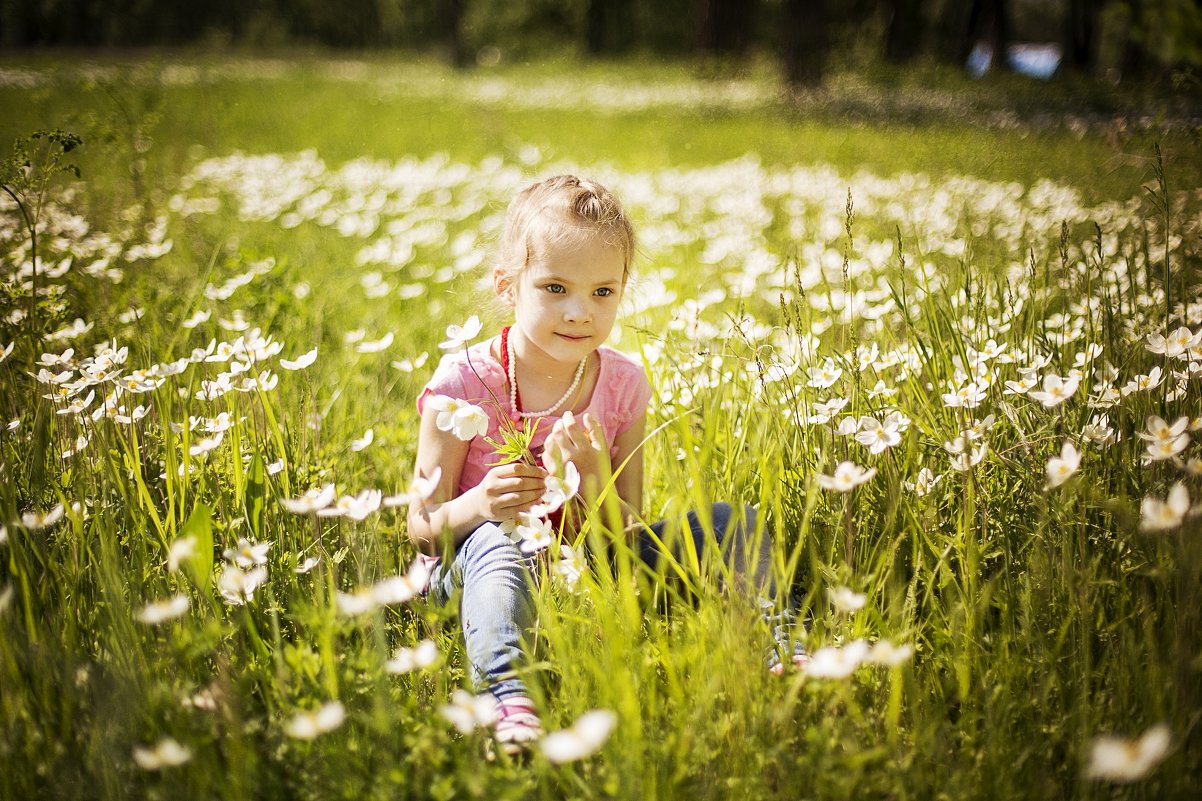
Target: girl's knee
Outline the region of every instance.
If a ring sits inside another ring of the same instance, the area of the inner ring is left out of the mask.
[[[507,572],[525,570],[528,560],[509,536],[494,523],[487,523],[476,529],[463,543],[458,557],[462,562],[465,575],[475,573]]]

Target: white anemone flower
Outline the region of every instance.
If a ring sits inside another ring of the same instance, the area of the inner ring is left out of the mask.
[[[866,594],[856,592],[845,586],[828,590],[828,598],[838,613],[849,615],[863,608],[868,600]]]
[[[899,429],[901,417],[892,412],[883,422],[869,416],[862,416],[859,421],[859,431],[855,435],[856,441],[868,448],[870,453],[879,454],[901,442],[901,437]]]
[[[50,509],[44,512],[33,510],[26,512],[22,515],[22,523],[27,530],[34,531],[41,530],[52,526],[59,522],[65,513],[65,505],[60,502]]]
[[[451,703],[440,708],[440,714],[447,720],[462,734],[470,734],[476,727],[489,727],[497,721],[497,702],[490,694],[474,695],[462,689],[456,689],[452,695]]]
[[[378,340],[370,341],[362,341],[355,347],[358,353],[370,354],[379,353],[387,349],[392,343],[394,339],[394,334],[390,331]]]
[[[316,514],[321,517],[346,517],[355,521],[361,521],[371,514],[379,509],[382,499],[382,491],[374,489],[362,490],[357,496],[342,496],[332,505],[317,510]]]
[[[1080,465],[1081,455],[1071,441],[1065,441],[1062,446],[1060,457],[1053,457],[1047,462],[1046,469],[1047,481],[1046,488],[1050,489],[1060,486],[1076,473]]]
[[[211,316],[211,311],[203,309],[199,309],[185,320],[181,322],[181,326],[186,329],[192,329],[209,320]]]
[[[602,747],[616,727],[618,720],[617,714],[609,710],[592,710],[583,714],[568,728],[546,735],[538,745],[545,757],[552,763],[559,764],[580,760],[592,755]]]
[[[215,449],[222,443],[225,431],[221,431],[211,436],[199,440],[189,448],[189,454],[195,457],[207,454]]]
[[[392,659],[385,663],[384,667],[387,673],[400,674],[426,669],[437,663],[440,657],[440,653],[435,643],[427,639],[422,639],[414,648],[404,647],[399,648]]]
[[[569,591],[575,591],[579,581],[586,568],[586,563],[584,558],[578,550],[563,542],[560,546],[559,559],[554,562],[553,567],[554,575],[560,580]]]
[[[1157,333],[1149,334],[1146,338],[1146,347],[1148,351],[1157,354],[1162,354],[1168,358],[1178,358],[1197,345],[1202,341],[1202,331],[1196,334],[1188,328],[1183,326],[1178,328],[1166,336]]]
[[[405,575],[386,578],[376,583],[371,589],[372,598],[380,605],[389,605],[405,603],[424,591],[432,573],[432,564],[430,560],[417,557],[410,565]]]
[[[902,482],[905,489],[914,493],[917,497],[922,497],[930,493],[933,489],[943,477],[943,474],[936,475],[928,468],[925,467],[921,469],[913,482],[907,481]]]
[[[16,343],[14,341],[5,346],[0,346],[0,363],[7,359],[14,349]]]
[[[575,496],[579,490],[580,482],[580,476],[578,470],[573,462],[569,461],[563,466],[563,477],[551,473],[544,479],[545,491],[541,497],[540,502],[530,509],[530,515],[537,517],[543,517],[556,511]]]
[[[473,315],[461,326],[452,324],[446,328],[446,339],[438,347],[450,353],[458,353],[482,331],[482,323],[477,315]]]
[[[806,675],[815,678],[843,679],[848,677],[865,661],[869,654],[869,645],[865,640],[857,639],[842,647],[828,646],[821,648],[811,656],[810,660],[803,668]]]
[[[552,524],[549,519],[540,519],[524,512],[521,516],[522,521],[515,529],[515,534],[519,539],[519,549],[525,553],[537,553],[552,545],[554,541]]]
[[[1141,509],[1140,530],[1150,532],[1164,531],[1179,527],[1183,522],[1190,509],[1190,500],[1187,488],[1182,482],[1175,482],[1164,502],[1149,495],[1142,500]]]
[[[182,562],[192,559],[196,554],[198,542],[194,534],[174,540],[169,547],[166,563],[169,572],[177,572]]]
[[[149,603],[139,610],[136,617],[139,622],[149,625],[155,625],[176,619],[186,614],[190,607],[189,598],[183,594],[176,594],[170,598]]]
[[[1052,408],[1071,398],[1075,393],[1080,383],[1080,376],[1074,373],[1062,378],[1052,372],[1044,376],[1042,384],[1042,390],[1032,390],[1028,392],[1027,396],[1039,402],[1046,408]]]
[[[220,593],[227,604],[232,605],[242,605],[253,599],[255,591],[267,580],[267,569],[261,566],[247,572],[234,565],[226,566],[218,580],[218,586]]]
[[[359,452],[367,448],[374,441],[374,428],[368,428],[362,437],[357,439],[352,439],[350,447],[353,452]]]
[[[887,667],[896,667],[910,660],[914,654],[914,646],[907,644],[897,646],[886,640],[875,642],[864,661],[883,665]]]
[[[429,352],[423,352],[414,359],[406,358],[390,362],[391,366],[400,371],[406,373],[411,373],[420,368],[425,364],[429,356]]]
[[[345,708],[341,702],[333,701],[322,706],[315,710],[297,712],[284,726],[284,731],[290,737],[297,739],[312,740],[321,735],[339,728],[345,720]]]
[[[875,467],[866,469],[849,461],[844,461],[837,466],[832,476],[821,475],[817,476],[817,481],[820,487],[843,493],[849,492],[857,486],[871,479],[878,472]]]
[[[336,494],[334,484],[330,483],[320,488],[312,488],[298,498],[290,499],[281,499],[281,503],[286,510],[294,514],[311,514],[327,507],[333,502]]]
[[[136,764],[144,770],[152,771],[182,765],[191,760],[192,756],[192,751],[171,737],[166,737],[151,747],[136,746],[133,750],[133,758]]]
[[[1168,755],[1171,745],[1171,735],[1168,725],[1158,724],[1149,729],[1137,739],[1133,740],[1112,736],[1100,736],[1094,739],[1090,751],[1090,760],[1085,772],[1088,778],[1124,783],[1137,781],[1145,777]]]
[[[489,418],[482,408],[462,400],[443,395],[437,395],[428,399],[427,403],[438,412],[436,419],[436,426],[439,430],[452,433],[461,441],[469,441],[475,437],[484,435],[488,431]]]
[[[313,570],[321,561],[320,556],[310,556],[302,560],[301,554],[297,554],[297,565],[293,570],[294,574],[301,575],[306,574]]]
[[[441,466],[436,466],[429,476],[415,476],[405,491],[396,495],[385,497],[381,500],[384,507],[392,508],[423,502],[431,497],[437,488],[442,476]]]
[[[267,553],[271,546],[271,542],[253,543],[245,538],[239,538],[235,548],[227,549],[222,553],[224,558],[242,568],[249,568],[267,563]]]
[[[318,352],[318,348],[315,348],[299,356],[295,360],[279,359],[279,367],[292,371],[304,369],[310,366],[315,362]]]

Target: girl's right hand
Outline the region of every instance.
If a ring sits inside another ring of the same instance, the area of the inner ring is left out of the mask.
[[[548,472],[542,468],[518,462],[492,467],[479,484],[467,492],[476,494],[477,513],[485,520],[500,521],[514,519],[521,512],[527,511],[540,500],[546,490],[545,482]]]

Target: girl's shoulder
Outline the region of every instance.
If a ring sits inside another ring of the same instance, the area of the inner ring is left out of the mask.
[[[431,395],[444,395],[473,402],[489,397],[504,383],[505,379],[500,365],[492,354],[492,339],[472,345],[463,351],[444,355],[418,398],[419,411],[425,398]]]
[[[603,410],[611,418],[610,422],[622,427],[645,412],[652,393],[651,387],[641,360],[605,345],[597,350],[601,360],[601,375],[594,397],[595,409]]]

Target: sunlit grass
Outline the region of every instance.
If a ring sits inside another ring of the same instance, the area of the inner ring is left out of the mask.
[[[53,288],[27,318],[30,246],[9,205],[2,219],[5,312],[1,325],[0,450],[6,480],[0,484],[0,786],[3,797],[612,798],[1112,797],[1188,798],[1199,777],[1202,546],[1193,509],[1199,499],[1198,192],[1189,171],[1168,173],[1168,192],[1098,137],[1012,134],[951,126],[844,129],[759,109],[698,114],[648,110],[589,118],[429,100],[372,105],[369,84],[301,77],[164,88],[139,191],[118,142],[84,144],[85,182],[67,195],[58,181],[41,211],[39,286]],[[563,729],[593,708],[614,711],[618,724],[596,756],[567,764],[487,758],[487,732],[459,733],[440,712],[467,679],[455,616],[419,600],[381,604],[369,589],[410,569],[402,509],[372,508],[373,489],[390,496],[408,487],[416,440],[415,397],[433,369],[444,328],[486,308],[485,258],[506,199],[530,178],[569,168],[595,174],[623,198],[639,225],[644,249],[618,345],[643,357],[656,392],[647,446],[648,517],[674,516],[714,499],[755,505],[773,538],[778,577],[793,587],[815,669],[776,679],[763,668],[770,632],[743,597],[720,591],[715,559],[644,572],[594,515],[580,544],[593,558],[574,591],[544,569],[529,677],[549,730]],[[10,124],[29,130],[109,107],[100,95],[66,87],[26,94]],[[332,483],[342,517],[283,505]],[[1075,471],[1052,487],[1047,468],[1069,440],[1082,456]],[[397,651],[432,641],[434,664],[397,673]],[[1176,455],[1146,461],[1157,416],[1162,438]],[[1179,354],[1160,340],[1187,326]],[[876,472],[855,484],[844,461]]]

